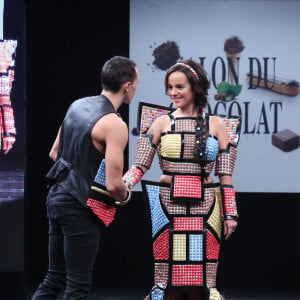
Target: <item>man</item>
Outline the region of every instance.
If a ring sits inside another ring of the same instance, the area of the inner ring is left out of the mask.
[[[88,97],[75,101],[69,108],[50,152],[50,157],[56,162],[47,175],[53,182],[47,198],[47,214],[49,221],[49,266],[47,274],[35,293],[32,299],[54,299],[64,289],[64,299],[87,299],[92,284],[92,273],[99,245],[102,223],[87,205],[90,186],[94,178],[100,163],[105,159],[105,166],[106,188],[110,197],[121,203],[128,198],[128,192],[122,179],[123,165],[123,153],[128,140],[128,127],[116,113],[122,103],[130,104],[136,91],[139,78],[138,71],[134,62],[128,58],[117,56],[110,59],[104,64],[101,74],[102,92],[100,96]]]

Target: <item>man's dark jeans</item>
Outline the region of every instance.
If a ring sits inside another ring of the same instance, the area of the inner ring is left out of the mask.
[[[93,269],[99,248],[101,225],[100,220],[81,205],[75,198],[69,197],[56,197],[56,200],[51,199],[51,191],[47,203],[47,214],[49,221],[49,243],[48,247],[49,257],[49,268],[43,282],[39,286],[32,299],[53,299],[64,290],[64,299],[72,300],[83,299],[87,299],[91,286]]]

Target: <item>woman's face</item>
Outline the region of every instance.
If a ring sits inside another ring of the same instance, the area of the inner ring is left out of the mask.
[[[189,83],[188,79],[184,73],[179,71],[175,71],[169,75],[168,82],[167,92],[171,99],[175,107],[183,109],[188,107],[190,106],[194,106],[194,93],[192,90],[191,84]]]

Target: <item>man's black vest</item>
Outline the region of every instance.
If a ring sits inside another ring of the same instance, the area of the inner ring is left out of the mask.
[[[70,106],[64,119],[61,128],[58,155],[55,163],[47,175],[48,179],[52,180],[54,184],[58,184],[63,187],[66,191],[86,206],[87,196],[91,185],[101,162],[104,157],[95,147],[92,141],[91,132],[96,122],[103,116],[110,113],[115,113],[113,105],[106,97],[102,96],[87,97],[76,101]]]

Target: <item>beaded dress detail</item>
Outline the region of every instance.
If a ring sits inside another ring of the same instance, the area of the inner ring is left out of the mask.
[[[155,262],[154,273],[155,286],[151,293],[151,299],[163,299],[164,291],[167,286],[178,287],[215,287],[221,235],[221,218],[220,195],[217,185],[204,185],[201,176],[201,168],[199,163],[194,159],[195,131],[196,122],[195,118],[178,118],[172,120],[172,130],[162,134],[161,141],[157,147],[157,151],[161,168],[164,174],[172,175],[173,180],[171,185],[146,181],[142,181],[142,186],[146,193],[151,213],[153,246],[153,253]],[[208,160],[204,168],[207,175],[211,174],[218,151],[218,140],[210,135],[207,140],[206,153]]]

